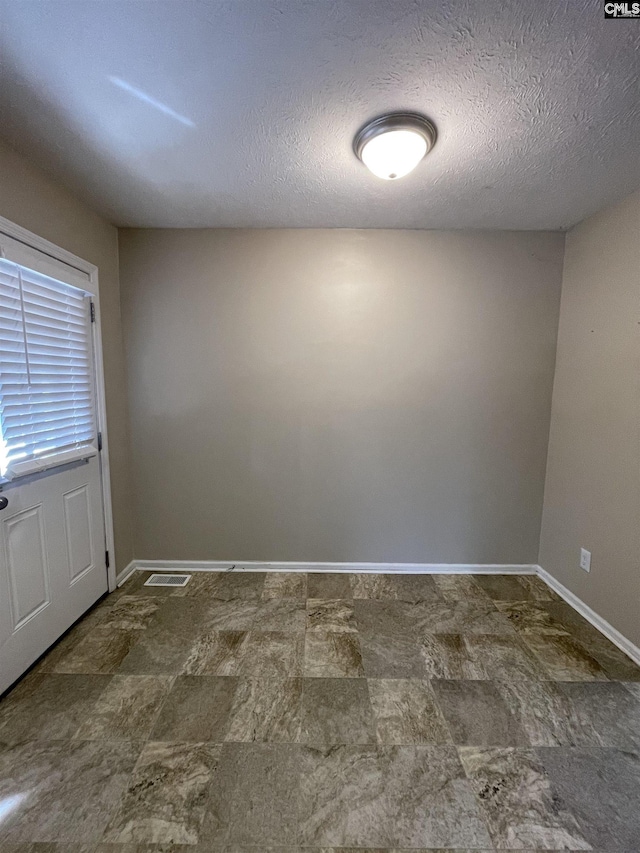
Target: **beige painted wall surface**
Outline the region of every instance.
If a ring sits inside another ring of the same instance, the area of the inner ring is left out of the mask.
[[[640,645],[640,203],[640,193],[636,193],[623,202],[584,221],[567,235],[555,380],[540,555],[540,564],[634,643]],[[591,573],[587,574],[578,567],[581,546],[592,552]]]
[[[90,262],[99,267],[102,332],[106,390],[115,537],[118,570],[124,568],[133,557],[128,419],[119,295],[117,230],[47,176],[11,149],[0,142],[0,215]]]
[[[269,560],[529,563],[537,560],[560,292],[563,235],[547,233],[490,233],[374,231],[201,231],[125,230],[120,232],[121,284],[131,410],[137,558]]]

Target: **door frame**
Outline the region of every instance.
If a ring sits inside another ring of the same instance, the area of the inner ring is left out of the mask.
[[[98,454],[100,464],[105,536],[105,548],[109,555],[109,566],[106,568],[109,592],[116,590],[116,558],[112,506],[107,418],[101,326],[101,320],[98,267],[5,218],[0,215],[0,237],[4,235],[88,275],[89,279],[85,290],[90,293],[95,307],[95,321],[92,325],[92,339],[94,355],[94,368],[96,376],[97,428],[101,435],[102,445],[101,450]]]

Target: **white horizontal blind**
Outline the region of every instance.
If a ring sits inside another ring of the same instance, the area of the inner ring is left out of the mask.
[[[0,476],[8,479],[94,454],[97,431],[91,333],[90,299],[83,291],[0,257]]]

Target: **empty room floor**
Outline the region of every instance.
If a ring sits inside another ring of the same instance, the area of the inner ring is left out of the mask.
[[[138,574],[101,602],[0,702],[0,850],[4,853],[141,853],[145,851],[295,851],[372,850],[487,851],[596,850],[600,853],[631,853],[640,849],[640,669],[535,577],[503,576],[251,573],[198,574],[182,589],[144,587],[145,573]]]

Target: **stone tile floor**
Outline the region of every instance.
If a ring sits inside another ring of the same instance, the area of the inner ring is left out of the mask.
[[[640,852],[640,669],[535,577],[500,576],[201,573],[183,589],[143,587],[146,573],[139,573],[82,619],[0,703],[0,852],[8,853],[141,853],[183,851],[221,853],[371,851],[490,851],[595,850],[601,853]]]

